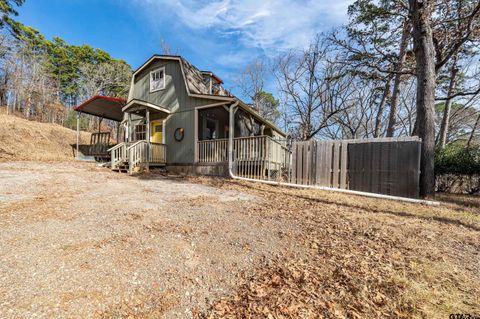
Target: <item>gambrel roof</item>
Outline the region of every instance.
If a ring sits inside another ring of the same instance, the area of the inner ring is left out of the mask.
[[[233,98],[234,96],[229,92],[222,87],[220,89],[216,94],[210,94],[210,89],[208,85],[204,82],[204,77],[202,71],[201,71],[181,56],[163,55],[154,55],[147,61],[138,69],[134,72],[134,76],[139,73],[154,61],[158,59],[171,60],[176,60],[180,62],[181,67],[183,74],[185,82],[189,95],[217,96],[220,97]]]

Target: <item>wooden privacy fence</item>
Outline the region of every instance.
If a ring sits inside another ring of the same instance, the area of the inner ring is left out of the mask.
[[[415,198],[419,196],[420,157],[421,153],[421,140],[416,137],[405,137],[403,138],[385,138],[356,140],[318,141],[314,140],[303,142],[294,142],[292,146],[292,162],[290,183],[306,185],[314,185],[376,193]]]
[[[309,185],[314,185],[345,189],[347,185],[347,143],[344,141],[321,141],[311,140],[302,142],[294,142],[292,146],[292,163],[291,182],[296,184]]]

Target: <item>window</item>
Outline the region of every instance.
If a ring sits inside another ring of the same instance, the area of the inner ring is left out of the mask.
[[[155,92],[161,90],[165,88],[165,67],[164,67],[150,72],[150,92]]]
[[[137,141],[146,140],[146,125],[144,124],[136,124],[134,128],[134,140]]]

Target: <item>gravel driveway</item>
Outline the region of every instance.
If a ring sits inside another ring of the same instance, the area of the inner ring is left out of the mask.
[[[264,258],[269,258],[281,251],[295,250],[295,244],[282,240],[282,234],[299,232],[294,227],[286,225],[279,219],[266,219],[245,212],[253,205],[261,204],[262,199],[236,190],[224,190],[203,185],[189,183],[182,179],[168,178],[157,175],[130,177],[85,163],[47,163],[16,162],[0,164],[0,318],[7,318],[87,318],[108,317],[187,318],[203,310],[209,301],[227,293],[233,288],[241,272],[254,266]]]

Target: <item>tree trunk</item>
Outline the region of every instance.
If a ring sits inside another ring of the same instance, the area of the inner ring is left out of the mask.
[[[467,143],[467,148],[469,148],[470,147],[475,135],[476,130],[480,122],[480,112],[479,115],[478,115],[475,123],[473,127]]]
[[[449,127],[449,122],[450,118],[451,108],[453,100],[451,97],[455,89],[456,82],[456,78],[458,71],[456,63],[456,56],[454,58],[450,73],[450,81],[448,90],[447,95],[447,99],[445,103],[443,115],[439,135],[439,145],[441,149],[445,148]]]
[[[417,90],[416,95],[417,121],[417,134],[422,140],[421,168],[420,183],[420,196],[425,197],[434,194],[434,185],[435,181],[434,174],[435,123],[434,120],[434,111],[436,80],[435,63],[435,54],[431,22],[433,0],[409,0],[409,9],[412,22],[414,46],[416,61]]]
[[[390,91],[390,83],[391,79],[392,78],[388,77],[385,84],[384,90],[381,101],[380,102],[378,110],[376,117],[375,123],[374,136],[375,138],[379,137],[381,125],[382,116],[383,114],[386,102],[388,99]]]
[[[389,119],[386,136],[389,137],[393,137],[395,129],[396,123],[397,108],[402,80],[402,76],[401,72],[405,63],[408,43],[410,36],[410,22],[406,19],[403,24],[401,43],[400,44],[399,59],[395,66],[395,77],[390,107]]]

